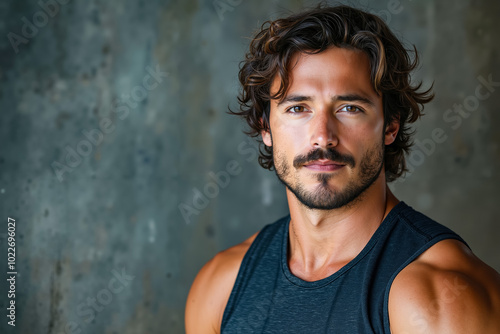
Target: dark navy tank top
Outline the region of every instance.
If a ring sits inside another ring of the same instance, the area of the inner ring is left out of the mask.
[[[287,259],[290,215],[264,227],[257,236],[243,258],[237,277],[224,312],[221,327],[221,334],[266,333],[272,334],[359,333],[390,333],[388,310],[388,297],[391,284],[398,273],[432,245],[444,239],[456,239],[465,243],[456,233],[411,208],[403,202],[399,202],[388,214],[364,248],[352,261],[330,276],[320,280],[309,282],[296,277],[290,272]]]

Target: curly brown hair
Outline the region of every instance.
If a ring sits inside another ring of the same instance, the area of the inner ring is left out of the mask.
[[[270,99],[283,100],[289,87],[290,66],[292,57],[297,53],[317,54],[332,46],[346,48],[355,48],[363,51],[369,56],[371,71],[370,76],[374,89],[383,99],[385,125],[399,119],[400,129],[393,143],[385,146],[384,161],[387,181],[391,182],[401,176],[406,170],[405,155],[412,145],[411,138],[413,134],[408,124],[416,121],[422,114],[424,104],[432,100],[433,96],[431,92],[432,86],[427,90],[420,92],[421,82],[414,85],[410,82],[410,74],[418,65],[418,56],[415,46],[411,49],[406,49],[380,18],[372,14],[345,5],[332,7],[319,4],[316,8],[273,21],[266,21],[250,43],[249,51],[240,65],[239,78],[242,88],[238,100],[240,107],[240,112],[229,111],[229,113],[242,116],[251,128],[246,133],[253,137],[259,136],[262,130],[269,131]],[[259,139],[259,165],[271,171],[274,167],[272,148],[264,145]],[[270,89],[273,80],[278,75],[280,79],[280,89],[271,96]],[[409,54],[414,53],[413,61]]]

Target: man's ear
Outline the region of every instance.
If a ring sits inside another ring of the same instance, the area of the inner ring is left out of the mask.
[[[260,125],[262,129],[266,129],[267,127],[267,130],[261,130],[261,134],[262,140],[266,146],[271,147],[272,147],[272,139],[269,121],[268,116],[270,113],[270,104],[266,105],[266,109],[263,114],[260,118]]]
[[[263,143],[267,146],[270,147],[272,146],[272,139],[269,127],[268,126],[268,130],[261,130],[261,135]],[[265,124],[264,123],[264,121],[261,117],[261,125]]]
[[[400,125],[399,119],[394,119],[387,125],[386,126],[385,130],[384,141],[385,145],[389,145],[393,143],[394,142],[399,131]]]

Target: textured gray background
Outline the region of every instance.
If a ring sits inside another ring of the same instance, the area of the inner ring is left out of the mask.
[[[218,251],[234,245],[287,212],[284,190],[273,174],[258,167],[252,145],[246,142],[241,121],[225,113],[228,105],[236,108],[238,67],[253,31],[265,21],[302,8],[311,1],[220,0],[228,9],[219,16],[212,1],[68,1],[45,25],[37,1],[1,0],[0,7],[0,251],[0,327],[3,334],[6,323],[6,238],[8,216],[17,220],[17,326],[5,332],[28,333],[64,333],[67,326],[74,326],[76,333],[183,333],[184,302],[190,285],[200,267]],[[436,99],[426,108],[426,116],[418,123],[418,140],[430,139],[433,129],[442,128],[448,139],[434,149],[407,179],[392,186],[399,198],[460,233],[482,259],[499,270],[500,160],[500,90],[499,86],[455,129],[442,117],[453,105],[472,101],[480,76],[500,82],[500,3],[496,0],[467,1],[401,0],[400,7],[392,10],[390,0],[350,2],[376,13],[380,11],[397,34],[420,50],[422,66],[414,78],[435,83]],[[238,165],[228,184],[206,202],[195,196],[196,190],[215,191],[210,173],[222,172],[233,159]],[[66,164],[67,147],[78,149],[90,153],[58,180],[52,166],[54,161]],[[100,120],[107,119],[112,129],[98,144],[85,148],[83,132],[98,128]],[[23,16],[31,23],[34,15],[41,28],[14,49],[8,37],[9,32],[22,36]],[[148,67],[157,67],[169,74],[151,91],[140,90]],[[121,292],[112,295],[107,288],[115,269],[135,277]],[[193,207],[193,199],[200,209],[186,221],[178,210],[181,203]],[[91,322],[86,299],[98,297],[103,301]],[[130,94],[142,101],[134,103]]]

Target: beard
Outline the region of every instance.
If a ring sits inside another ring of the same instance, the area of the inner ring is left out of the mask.
[[[278,178],[296,197],[303,205],[310,209],[325,210],[330,210],[352,205],[358,200],[361,199],[361,195],[374,183],[379,176],[384,165],[384,146],[382,142],[364,153],[359,163],[358,171],[342,190],[338,190],[332,189],[328,183],[330,179],[338,176],[332,173],[317,173],[315,176],[319,183],[314,190],[307,190],[299,178],[298,174],[293,175],[295,181],[293,186],[289,180],[291,167],[287,162],[284,154],[278,151],[272,153],[275,163],[275,171]],[[327,159],[345,165],[343,168],[349,167],[353,170],[356,166],[354,158],[349,155],[340,154],[335,149],[331,148],[326,150],[318,149],[312,151],[306,155],[297,156],[293,162],[293,168],[296,170],[308,162],[320,159]]]

